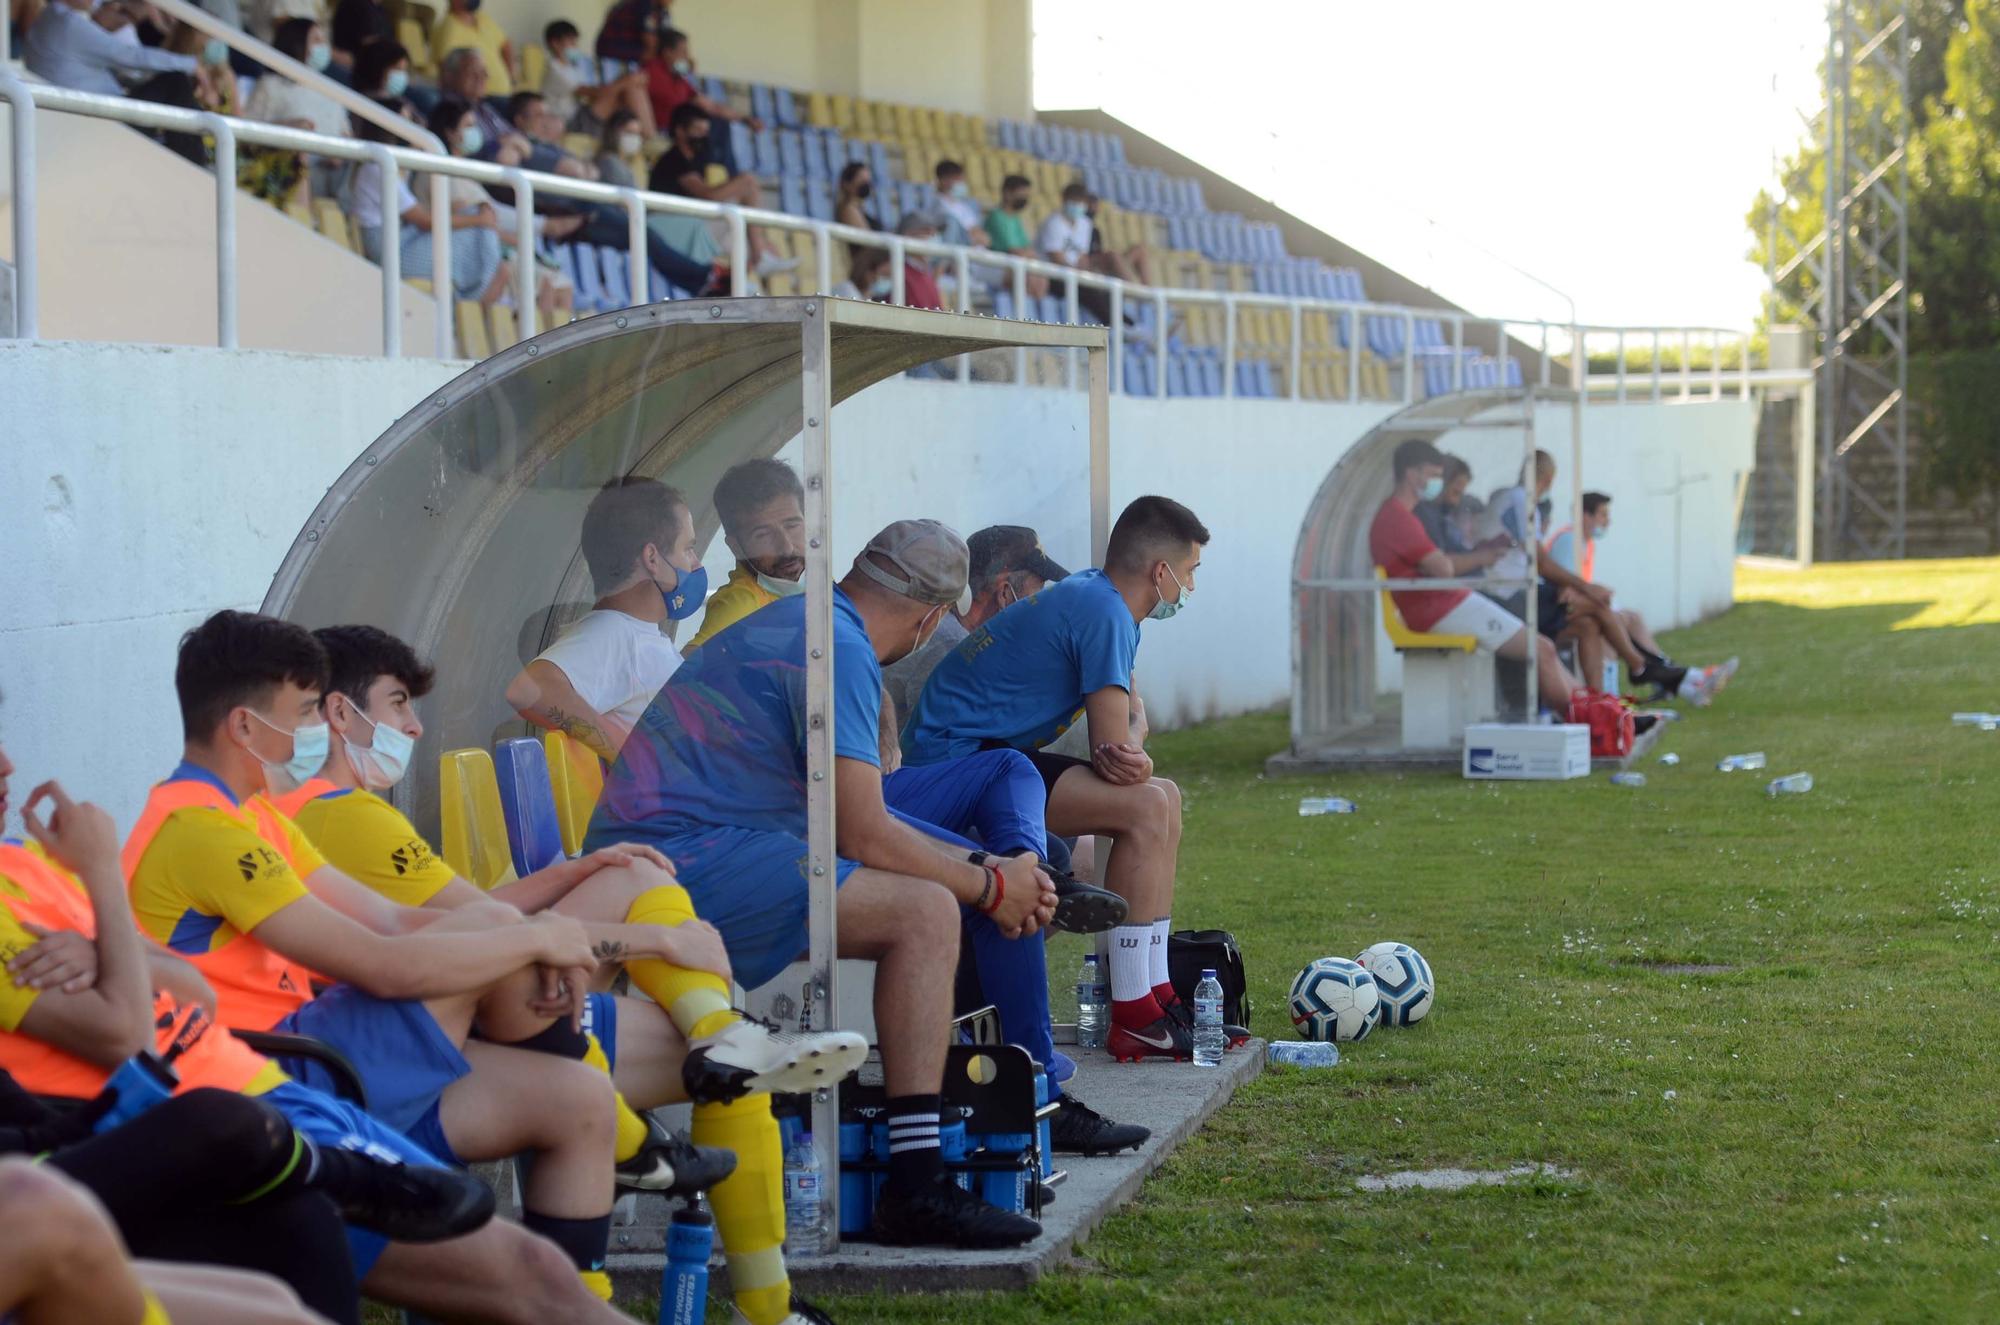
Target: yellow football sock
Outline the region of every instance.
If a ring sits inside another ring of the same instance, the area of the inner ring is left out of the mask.
[[[614,1096],[615,1106],[615,1161],[621,1164],[638,1154],[650,1132],[646,1120],[628,1105],[620,1093]],[[587,1048],[582,1061],[609,1076],[613,1073],[611,1066],[599,1040],[594,1034],[586,1035]]]
[[[630,980],[660,1005],[688,1039],[697,1039],[721,1030],[735,1015],[730,1006],[728,982],[713,973],[682,968],[657,959],[643,958],[626,961],[625,968]],[[697,917],[686,890],[678,885],[663,885],[647,890],[632,903],[625,919],[628,924],[650,924],[673,928]]]
[[[692,1136],[696,1144],[731,1149],[738,1158],[734,1173],[707,1193],[729,1268],[735,1303],[752,1325],[778,1325],[790,1311],[790,1287],[782,1250],[785,1228],[779,1130],[771,1113],[769,1095],[757,1094],[726,1104],[698,1104],[694,1106]]]
[[[601,1301],[610,1302],[613,1296],[612,1284],[607,1272],[596,1270],[580,1270],[579,1274],[582,1281],[588,1290]]]

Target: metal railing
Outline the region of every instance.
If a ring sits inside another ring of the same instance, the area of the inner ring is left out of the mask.
[[[1010,294],[1016,317],[1029,309],[1029,278],[1041,277],[1059,294],[1063,321],[1078,322],[1083,290],[1102,292],[1112,326],[1123,324],[1127,310],[1147,309],[1138,331],[1111,337],[1110,390],[1125,393],[1127,356],[1137,352],[1152,358],[1151,396],[1169,397],[1168,351],[1195,310],[1220,310],[1220,345],[1196,348],[1220,359],[1220,396],[1237,396],[1237,364],[1259,359],[1284,372],[1284,399],[1306,400],[1303,370],[1307,356],[1335,356],[1345,376],[1332,398],[1410,403],[1425,397],[1434,376],[1442,390],[1466,389],[1469,351],[1503,360],[1532,350],[1540,364],[1530,385],[1565,386],[1581,382],[1587,403],[1667,402],[1745,398],[1759,385],[1795,384],[1801,374],[1752,368],[1749,333],[1711,328],[1613,327],[1474,315],[1457,310],[1251,292],[1144,286],[1043,260],[874,231],[783,213],[541,173],[401,146],[377,144],[173,107],[29,83],[0,68],[0,93],[13,111],[11,168],[16,279],[16,336],[32,339],[39,333],[35,186],[38,110],[77,114],[143,128],[209,135],[215,152],[218,346],[238,346],[235,159],[238,146],[278,148],[378,166],[385,172],[382,234],[383,355],[401,354],[400,225],[386,173],[405,170],[430,176],[436,356],[453,355],[449,179],[460,178],[515,191],[517,252],[535,252],[533,205],[540,194],[621,208],[627,218],[628,289],[634,306],[648,301],[651,268],[646,249],[647,217],[660,213],[719,223],[725,230],[731,295],[749,293],[752,227],[809,234],[813,260],[798,278],[802,291],[830,293],[845,275],[834,270],[836,243],[885,248],[891,253],[891,302],[905,301],[905,261],[913,253],[947,262],[956,311],[973,311],[975,286]],[[525,332],[533,329],[537,275],[533,261],[516,261],[514,300]],[[1285,332],[1280,343],[1246,348],[1245,314],[1279,311]],[[259,42],[231,33],[253,58],[295,64]],[[1081,389],[1084,377],[1073,353],[1063,355],[1062,385]],[[1591,373],[1588,356],[1610,349],[1617,353],[1612,372]],[[1443,335],[1439,346],[1419,346],[1418,329],[1435,324]],[[1371,331],[1390,329],[1388,356],[1370,349]],[[1015,350],[1013,381],[1027,381],[1027,350]],[[1323,316],[1323,341],[1309,346],[1308,319]],[[1637,346],[1651,353],[1639,368],[1629,367],[1627,351]],[[1706,369],[1693,368],[1697,337],[1710,354]],[[969,381],[970,361],[961,355],[955,375]],[[1371,377],[1388,390],[1365,391]],[[1732,348],[1736,366],[1721,366]]]

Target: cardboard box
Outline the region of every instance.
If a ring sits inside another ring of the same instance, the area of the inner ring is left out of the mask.
[[[1588,776],[1591,770],[1588,727],[1581,725],[1520,724],[1469,724],[1464,731],[1463,776],[1469,779],[1526,780],[1562,780]]]

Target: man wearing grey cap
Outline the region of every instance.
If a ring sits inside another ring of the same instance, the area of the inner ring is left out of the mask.
[[[925,642],[954,605],[967,608],[968,551],[962,539],[936,521],[900,521],[877,534],[833,592],[833,720],[840,955],[876,961],[875,1018],[883,1054],[891,1155],[889,1178],[876,1204],[871,1237],[885,1243],[973,1248],[1017,1245],[1039,1234],[1037,1222],[992,1206],[947,1180],[938,1146],[940,1101],[963,905],[1010,938],[1035,934],[1052,919],[1056,891],[1031,854],[968,852],[893,816],[884,804],[878,740],[882,663],[905,657]],[[672,859],[697,911],[722,933],[736,979],[748,989],[770,981],[808,946],[806,599],[780,599],[723,630],[694,652],[655,697],[609,775],[586,841],[638,840],[655,846]]]

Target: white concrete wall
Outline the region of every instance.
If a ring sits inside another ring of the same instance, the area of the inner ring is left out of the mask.
[[[0,619],[0,736],[28,783],[56,775],[130,822],[146,786],[169,768],[180,745],[170,672],[178,635],[216,608],[257,606],[284,552],[332,479],[393,420],[465,365],[158,347],[0,342],[0,562],[9,578]],[[1173,621],[1145,626],[1139,673],[1158,726],[1280,704],[1290,692],[1288,576],[1300,519],[1317,486],[1351,443],[1393,410],[1384,405],[1114,399],[1113,509],[1148,491],[1187,501],[1214,533],[1192,605]],[[1081,393],[894,379],[845,402],[834,413],[837,565],[891,519],[928,514],[968,532],[991,522],[1035,525],[1055,558],[1075,569],[1089,564],[1085,400]],[[1725,404],[1603,407],[1590,410],[1585,469],[1589,484],[1616,493],[1616,532],[1600,555],[1600,575],[1663,628],[1728,606],[1733,562],[1733,475],[1749,466],[1754,415],[1748,406]],[[1506,479],[1514,461],[1464,446],[1484,490]],[[1568,470],[1566,421],[1549,421],[1542,432]],[[720,546],[708,550],[714,579],[729,568]]]

